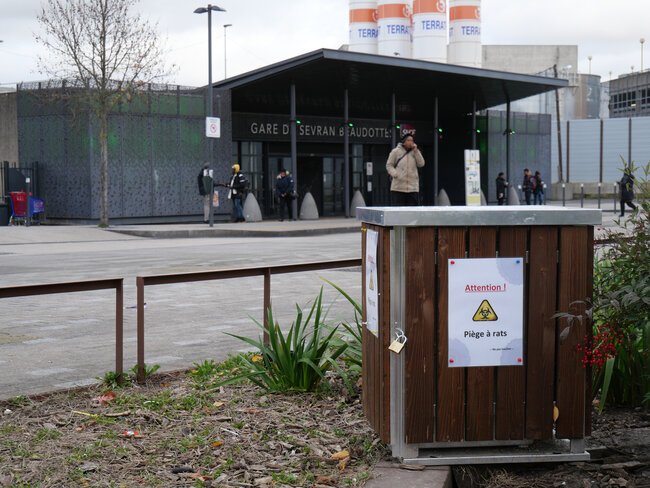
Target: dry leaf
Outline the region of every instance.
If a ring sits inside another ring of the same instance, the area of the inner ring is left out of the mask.
[[[351,458],[347,457],[346,458],[339,461],[338,465],[338,469],[341,471],[345,470],[346,466],[347,468],[347,464]]]
[[[554,406],[553,409],[553,421],[557,421],[557,420],[559,417],[559,408],[556,406]]]
[[[112,391],[109,391],[104,394],[100,396],[93,399],[93,401],[100,404],[101,405],[106,405],[116,398],[116,394]]]
[[[263,359],[262,355],[258,354],[256,354],[251,357],[251,361],[254,363],[261,362]]]
[[[213,404],[214,407],[219,408],[224,406],[225,404],[225,402],[221,401],[215,401]]]
[[[342,450],[332,455],[331,458],[334,460],[342,460],[350,456],[350,455],[349,451],[345,450]]]
[[[211,443],[211,446],[215,448],[222,446],[225,443],[222,441],[215,441]]]

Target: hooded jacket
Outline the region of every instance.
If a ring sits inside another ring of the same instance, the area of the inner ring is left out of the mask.
[[[386,170],[392,179],[390,191],[410,193],[415,192],[419,192],[419,181],[418,168],[425,166],[425,161],[419,149],[407,151],[400,142],[391,152],[386,163]]]

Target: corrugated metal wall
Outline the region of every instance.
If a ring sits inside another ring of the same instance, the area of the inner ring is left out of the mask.
[[[639,117],[630,119],[623,118],[603,119],[603,182],[615,182],[620,179],[623,165],[622,157],[627,162],[630,158],[637,166],[647,164],[650,160],[650,117]],[[565,181],[579,183],[598,183],[600,175],[600,120],[573,120],[561,122],[563,172]],[[552,173],[554,182],[559,181],[558,170],[558,154],[556,122],[552,121],[551,149]],[[567,125],[569,125],[569,138],[567,147]],[[567,160],[569,165],[567,179]]]

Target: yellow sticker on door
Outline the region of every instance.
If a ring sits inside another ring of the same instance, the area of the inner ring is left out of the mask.
[[[488,301],[489,300],[483,300],[475,313],[473,317],[473,321],[497,321],[498,317],[496,313]]]

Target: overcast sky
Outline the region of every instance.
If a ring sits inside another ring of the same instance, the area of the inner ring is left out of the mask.
[[[592,73],[601,75],[607,81],[611,70],[613,77],[641,66],[641,37],[650,39],[650,0],[482,0],[482,40],[484,44],[570,44],[579,46],[579,71],[588,73],[588,55],[592,56]],[[233,24],[227,31],[227,67],[229,76],[237,74],[323,47],[335,49],[348,42],[348,0],[213,0],[228,12],[213,14],[213,80],[218,81],[224,77],[224,24]],[[177,72],[167,81],[184,85],[199,86],[207,83],[207,16],[192,14],[195,8],[207,5],[193,0],[142,0],[137,8],[147,17],[156,22],[169,50],[167,57],[168,63],[177,65]],[[45,79],[37,70],[36,57],[38,47],[32,35],[39,29],[36,18],[43,0],[0,0],[0,63],[0,85]],[[644,68],[650,67],[650,49],[646,49]]]

